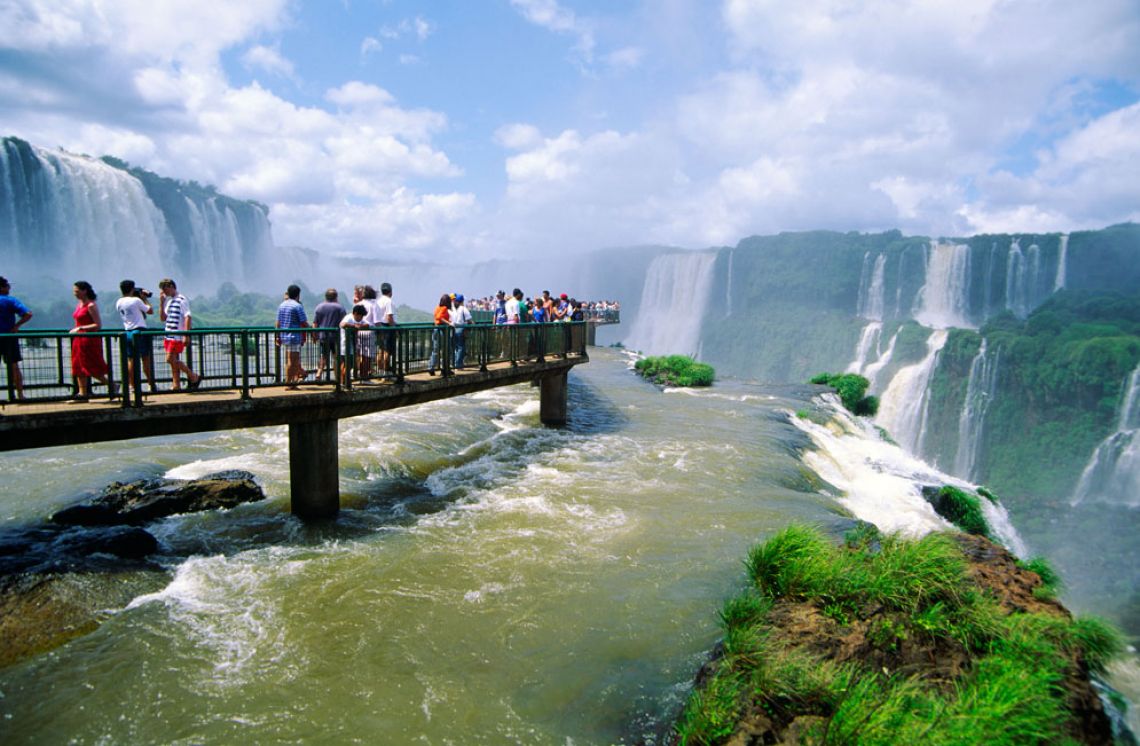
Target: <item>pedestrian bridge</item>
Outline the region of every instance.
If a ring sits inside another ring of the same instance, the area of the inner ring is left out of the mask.
[[[162,350],[162,330],[135,333],[154,337],[155,391],[146,382],[137,345],[129,345],[123,332],[100,332],[111,385],[93,387],[93,399],[76,403],[70,373],[71,336],[62,331],[17,333],[23,357],[24,398],[19,401],[10,371],[2,371],[8,401],[0,407],[0,451],[265,426],[289,425],[291,512],[306,520],[333,517],[339,509],[337,420],[530,381],[539,387],[541,421],[552,426],[564,424],[567,417],[567,374],[573,366],[588,362],[586,321],[498,326],[468,325],[460,338],[450,326],[405,325],[367,330],[306,330],[300,360],[308,376],[296,389],[286,388],[286,359],[277,341],[281,332],[271,328],[221,328],[190,331],[183,359],[202,378],[197,390],[173,392],[171,373]],[[362,378],[360,358],[385,342],[372,335],[388,335],[394,352],[387,369]],[[318,378],[323,337],[327,353],[326,369]],[[453,365],[461,343],[465,353],[462,368]],[[133,369],[136,380],[126,387],[123,372]],[[439,365],[433,376],[431,369],[433,348]],[[119,386],[122,396],[110,395]]]

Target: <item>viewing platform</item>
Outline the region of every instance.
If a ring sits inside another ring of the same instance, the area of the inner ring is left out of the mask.
[[[405,325],[367,329],[305,330],[299,358],[307,377],[294,388],[286,387],[287,354],[277,342],[286,332],[270,328],[201,329],[184,333],[189,342],[182,358],[202,379],[195,390],[172,391],[172,376],[162,348],[162,330],[135,333],[152,339],[156,391],[151,394],[136,344],[130,344],[124,331],[92,334],[102,339],[111,387],[96,385],[92,399],[76,403],[71,383],[71,336],[64,332],[33,332],[8,336],[20,339],[25,399],[17,402],[11,373],[3,370],[8,401],[0,408],[0,451],[253,427],[289,425],[291,512],[305,519],[329,518],[339,510],[337,420],[525,382],[535,382],[539,388],[541,421],[552,426],[564,424],[567,417],[567,374],[572,367],[587,362],[587,322],[493,326],[477,324],[466,327],[462,335],[464,366],[454,366],[461,339],[449,326]],[[376,368],[376,350],[392,349],[388,370],[364,377],[368,367]],[[131,361],[137,382],[127,391],[123,378]],[[315,379],[323,347],[330,370]],[[110,389],[118,387],[120,396],[112,398]],[[437,361],[432,375],[433,349]]]

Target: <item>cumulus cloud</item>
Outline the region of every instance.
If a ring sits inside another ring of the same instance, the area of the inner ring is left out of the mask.
[[[262,45],[257,45],[248,49],[242,57],[242,63],[250,70],[262,70],[273,75],[291,79],[295,78],[294,64],[280,54],[279,48]]]
[[[574,12],[562,6],[555,0],[511,0],[511,5],[528,21],[536,25],[558,33],[572,35],[576,40],[575,48],[585,62],[592,61],[595,44],[594,32],[590,24],[576,16]]]

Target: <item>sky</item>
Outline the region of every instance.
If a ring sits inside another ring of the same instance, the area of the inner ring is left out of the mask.
[[[749,235],[816,229],[878,231],[949,237],[981,233],[1073,231],[1140,219],[1140,3],[1135,0],[466,0],[248,0],[215,4],[194,0],[0,0],[0,133],[71,152],[115,156],[164,176],[214,185],[225,194],[268,204],[276,242],[340,256],[460,262],[650,244],[697,248],[735,244]]]

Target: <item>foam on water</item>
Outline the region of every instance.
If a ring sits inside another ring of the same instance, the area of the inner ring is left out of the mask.
[[[807,434],[818,449],[803,453],[803,461],[823,479],[840,490],[837,500],[858,518],[873,523],[881,529],[916,536],[951,527],[923,497],[921,489],[925,485],[951,485],[974,492],[977,487],[939,471],[883,439],[869,421],[851,416],[833,393],[820,397],[832,419],[824,426],[788,413],[789,421]],[[983,511],[996,538],[1019,557],[1026,554],[1025,546],[1010,523],[1005,509],[982,498]]]

